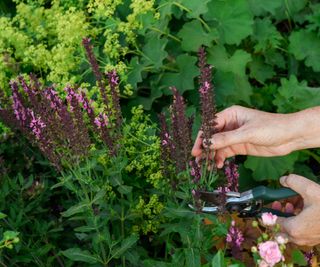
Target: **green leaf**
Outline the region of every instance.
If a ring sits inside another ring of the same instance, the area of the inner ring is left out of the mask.
[[[272,48],[276,48],[280,47],[280,43],[283,39],[281,35],[277,30],[273,23],[272,22],[269,18],[264,18],[262,19],[256,19],[255,21],[254,28],[254,32],[252,36],[252,39],[258,43],[254,46],[254,48],[255,52],[259,52],[269,50]]]
[[[204,16],[205,20],[214,22],[219,32],[221,42],[229,44],[240,44],[241,41],[252,33],[253,29],[253,16],[249,7],[247,0],[233,0],[232,4],[227,0],[221,0],[217,1],[211,1],[208,5],[208,12]]]
[[[292,260],[293,264],[297,264],[299,266],[307,266],[307,263],[304,255],[300,250],[296,249],[295,248],[292,252]]]
[[[61,213],[62,216],[65,217],[69,217],[79,213],[81,213],[87,210],[89,205],[88,204],[87,202],[82,202],[78,203],[78,204],[71,207],[67,210]]]
[[[142,64],[150,66],[150,65],[154,67],[156,69],[160,68],[163,64],[163,60],[167,57],[168,54],[165,50],[168,40],[164,37],[160,38],[159,34],[150,33],[146,35],[145,44],[142,50],[143,54],[143,59]]]
[[[186,54],[182,54],[177,57],[176,61],[179,70],[178,73],[165,73],[161,81],[161,86],[163,86],[166,91],[171,94],[171,90],[170,93],[168,87],[175,86],[182,95],[185,91],[194,89],[194,78],[198,76],[199,74],[199,70],[197,66],[196,67],[197,59],[197,58]]]
[[[182,5],[190,11],[188,12],[187,13],[187,17],[192,18],[197,18],[202,14],[206,13],[208,11],[207,4],[210,0],[195,1],[193,0],[181,0],[176,2],[183,4]]]
[[[71,260],[76,261],[84,262],[92,264],[97,263],[99,260],[91,254],[90,253],[90,252],[86,250],[82,250],[79,248],[71,248],[63,251],[61,251],[62,255],[63,255]]]
[[[260,0],[248,0],[250,8],[252,12],[255,16],[259,16],[264,15],[268,12],[272,14],[275,14],[275,10],[282,6],[283,2],[280,0],[270,0],[266,1]]]
[[[144,66],[139,62],[139,58],[137,57],[133,57],[130,62],[129,67],[130,70],[128,74],[128,83],[135,87],[136,87],[137,83],[141,82],[142,81],[142,77],[141,74],[143,70]]]
[[[190,22],[188,22],[184,24],[182,28],[178,33],[178,35],[182,40],[181,46],[183,50],[188,51],[198,51],[198,50],[202,45],[209,46],[211,45],[212,41],[218,37],[218,35],[215,29],[211,30],[209,33],[205,32],[199,20],[193,20]]]
[[[201,266],[201,259],[199,250],[194,248],[188,248],[184,249],[184,250],[186,261],[186,267],[196,267]]]
[[[243,50],[239,49],[234,52],[232,56],[229,55],[224,47],[218,45],[208,49],[208,63],[214,66],[217,70],[214,77],[216,84],[216,100],[218,105],[227,106],[234,104],[241,104],[242,101],[250,105],[250,95],[252,94],[252,90],[251,86],[248,81],[246,73],[246,68],[247,64],[251,61],[251,55]]]
[[[316,72],[320,72],[320,36],[313,32],[309,32],[308,30],[299,30],[301,31],[296,31],[291,34],[289,38],[290,43],[289,46],[289,51],[299,60],[305,60],[305,65],[310,67]]]
[[[298,158],[298,153],[293,153],[286,156],[276,157],[257,157],[249,156],[245,162],[244,166],[249,169],[252,170],[254,179],[258,181],[269,180],[277,180],[283,175],[288,172],[292,172],[294,168],[294,165]]]
[[[254,58],[253,56],[253,61],[249,63],[250,75],[250,77],[255,79],[261,83],[263,83],[268,79],[272,78],[275,74],[275,73],[273,70],[272,66],[265,64],[263,59],[264,58],[255,56]]]
[[[1,212],[0,213],[0,219],[2,219],[6,217],[7,217],[7,215]]]
[[[117,189],[119,193],[124,194],[124,195],[129,194],[132,190],[133,187],[131,186],[124,185],[120,185]]]
[[[15,238],[18,237],[19,233],[20,232],[10,231],[5,231],[3,234],[3,239],[6,240],[10,240]]]
[[[217,69],[224,72],[232,72],[240,76],[246,77],[246,66],[251,59],[251,55],[245,51],[244,50],[238,49],[234,52],[232,56],[231,57],[223,46],[218,45],[212,47],[207,50],[208,52],[208,63],[211,64]]]
[[[212,260],[211,265],[213,267],[222,267],[226,266],[226,265],[223,252],[220,249],[215,255]]]
[[[278,90],[275,100],[273,102],[277,107],[277,111],[283,113],[293,112],[319,105],[320,101],[320,88],[316,88],[308,87],[306,81],[298,82],[297,78],[293,75],[291,75],[289,80],[285,79],[281,79],[281,85]]]
[[[111,250],[111,254],[113,258],[119,258],[129,249],[135,244],[138,240],[139,239],[137,235],[131,235],[131,236],[125,239],[121,242],[121,245],[116,247]]]

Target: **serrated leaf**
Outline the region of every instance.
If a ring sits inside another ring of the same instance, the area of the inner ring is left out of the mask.
[[[253,16],[249,7],[247,0],[233,0],[232,4],[227,0],[222,0],[218,1],[211,1],[208,5],[208,12],[204,16],[205,20],[210,21],[217,23],[217,28],[219,32],[221,43],[234,44],[240,44],[241,41],[252,33],[253,29]]]
[[[250,8],[252,12],[255,16],[259,16],[264,15],[268,12],[272,14],[275,14],[275,10],[281,7],[283,3],[281,0],[270,0],[266,1],[262,0],[248,0],[250,7]]]
[[[208,63],[214,66],[217,70],[214,76],[216,91],[215,89],[216,96],[216,100],[218,105],[227,106],[234,104],[241,104],[242,101],[250,105],[250,96],[252,93],[252,89],[247,77],[246,72],[246,68],[247,64],[251,61],[251,55],[243,50],[239,49],[234,52],[231,56],[227,53],[226,49],[222,46],[215,46],[208,49]]]
[[[304,255],[300,250],[296,249],[295,248],[292,252],[292,260],[293,264],[297,264],[299,266],[307,266],[307,263]]]
[[[224,47],[220,45],[219,45],[211,47],[207,50],[208,52],[208,63],[212,65],[217,69],[226,72],[232,72],[240,76],[246,76],[246,66],[251,59],[251,55],[245,51],[244,50],[238,49],[230,56]]]
[[[131,235],[131,236],[125,239],[121,242],[121,245],[116,247],[111,250],[111,254],[113,258],[117,258],[116,259],[120,257],[129,249],[135,244],[138,240],[139,239],[137,235]]]
[[[298,0],[300,1],[292,0],[278,0],[283,3],[282,4],[279,8],[275,10],[274,15],[278,21],[285,20],[289,17],[294,19],[297,14],[305,7],[308,2],[307,0]]]
[[[187,17],[192,18],[197,18],[202,14],[206,13],[208,11],[207,4],[210,0],[195,1],[193,0],[179,0],[178,3],[180,3],[190,11],[188,12],[187,13]]]
[[[249,64],[250,73],[250,77],[255,79],[261,83],[263,83],[268,79],[272,78],[275,74],[275,73],[273,70],[272,66],[265,64],[263,58],[261,57],[253,57],[253,59]]]
[[[178,35],[182,40],[181,46],[183,50],[188,51],[198,51],[201,45],[210,46],[212,41],[218,37],[217,30],[213,29],[208,33],[204,30],[199,20],[193,20],[190,22],[188,22],[184,24],[182,28],[178,33]]]
[[[260,19],[259,18],[255,20],[254,29],[253,36],[252,34],[252,39],[258,43],[254,46],[254,48],[255,52],[259,52],[268,50],[272,48],[276,48],[280,46],[280,43],[282,39],[283,39],[281,35],[277,30],[275,26],[274,26],[269,18],[266,18]]]
[[[178,66],[178,73],[165,73],[161,81],[161,86],[165,87],[163,89],[168,91],[170,86],[175,86],[182,95],[185,91],[194,89],[194,78],[198,76],[199,74],[199,70],[197,66],[196,67],[197,59],[197,58],[186,54],[182,54],[177,57],[176,62]]]
[[[61,251],[61,254],[70,259],[70,260],[84,262],[88,263],[93,264],[98,262],[98,259],[92,255],[89,251],[85,250],[81,250],[80,248],[71,248],[63,251]]]
[[[160,38],[159,34],[150,33],[146,35],[145,44],[142,50],[143,54],[143,59],[142,63],[148,66],[152,66],[156,69],[160,68],[163,64],[163,60],[167,57],[168,54],[165,50],[168,40],[164,37]]]
[[[277,111],[283,113],[293,112],[319,105],[320,101],[320,88],[308,87],[306,81],[299,82],[295,76],[291,75],[289,80],[285,79],[281,79],[281,85],[278,90],[275,100],[273,102],[277,107]]]
[[[215,255],[212,260],[211,262],[211,266],[214,267],[225,267],[226,264],[225,263],[223,252],[220,249]]]
[[[139,62],[139,58],[137,57],[133,57],[130,62],[129,67],[130,70],[128,74],[128,80],[127,78],[128,83],[135,87],[136,87],[137,83],[141,82],[142,81],[142,77],[141,74],[143,70],[144,66]]]
[[[305,30],[301,30],[292,33],[289,38],[290,43],[289,44],[289,51],[299,60],[305,60],[305,65],[310,67],[316,72],[320,72],[320,37],[316,33]]]
[[[293,153],[287,156],[275,157],[257,157],[249,156],[243,165],[248,169],[252,170],[254,179],[258,181],[269,180],[277,180],[283,175],[288,172],[292,172],[294,168],[294,165],[298,158],[298,153]]]

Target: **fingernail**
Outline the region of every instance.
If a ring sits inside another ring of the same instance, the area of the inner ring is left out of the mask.
[[[287,176],[283,176],[281,177],[280,178],[280,183],[284,186],[286,186],[286,182]]]

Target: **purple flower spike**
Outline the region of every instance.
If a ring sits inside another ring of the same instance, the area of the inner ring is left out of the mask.
[[[238,166],[233,160],[231,161],[227,161],[225,167],[225,174],[227,178],[228,184],[228,186],[227,186],[229,190],[234,192],[238,192],[239,182],[238,184],[239,176],[238,170]]]
[[[197,183],[200,181],[201,177],[201,170],[199,165],[195,160],[191,160],[193,161],[189,161],[191,162],[189,163],[191,168],[190,172],[191,176],[193,176],[194,177],[192,181],[192,182],[196,184]]]
[[[200,87],[199,90],[201,103],[202,123],[203,138],[206,143],[205,144],[207,148],[205,153],[209,154],[209,148],[211,144],[210,139],[216,131],[215,127],[216,111],[214,99],[214,95],[212,81],[212,67],[206,63],[206,54],[205,50],[202,46],[198,51],[199,63],[198,63],[200,70],[199,83]]]
[[[241,252],[240,254],[241,248],[241,246],[244,240],[243,234],[242,233],[235,225],[235,221],[232,221],[231,225],[228,232],[226,239],[227,244],[230,246],[232,255],[234,258],[239,259],[241,256]]]
[[[40,140],[41,138],[42,129],[46,127],[45,123],[42,121],[40,117],[38,117],[36,118],[33,111],[31,110],[27,110],[29,111],[31,116],[31,120],[30,125],[29,125],[37,140]]]

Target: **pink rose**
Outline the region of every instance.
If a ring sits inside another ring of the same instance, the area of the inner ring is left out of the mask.
[[[273,213],[267,212],[265,213],[263,213],[261,217],[262,221],[262,224],[265,226],[272,226],[276,224],[277,216],[272,214]]]
[[[259,263],[259,267],[269,267],[269,265],[266,261],[262,260],[260,260]]]
[[[259,253],[262,259],[271,267],[275,265],[276,263],[280,262],[283,258],[277,242],[273,241],[268,241],[261,243],[258,245]]]

